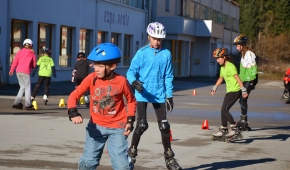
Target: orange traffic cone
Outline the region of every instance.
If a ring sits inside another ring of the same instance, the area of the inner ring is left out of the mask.
[[[193,90],[192,93],[193,96],[197,95],[196,94],[196,90]]]
[[[172,131],[170,129],[170,141],[172,141]]]
[[[202,129],[206,129],[209,130],[208,120],[204,120],[202,124]]]

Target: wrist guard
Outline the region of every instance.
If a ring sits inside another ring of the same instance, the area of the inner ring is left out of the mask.
[[[134,128],[133,124],[134,126],[135,116],[128,116],[127,119],[127,124],[130,124],[131,126],[129,130],[132,132]]]
[[[141,82],[137,80],[133,81],[132,85],[139,93],[143,91],[143,82]]]
[[[216,92],[217,88],[217,87],[218,86],[214,85],[211,91],[212,92]]]
[[[241,89],[242,93],[242,95],[247,94],[248,94],[247,91],[248,90],[244,87],[239,88]]]
[[[167,112],[172,112],[174,104],[173,102],[173,98],[167,98],[166,101],[165,105]]]
[[[81,116],[82,117],[80,113],[79,114],[77,108],[71,108],[69,109],[68,110],[69,119],[71,122],[71,118],[78,117],[76,116]]]

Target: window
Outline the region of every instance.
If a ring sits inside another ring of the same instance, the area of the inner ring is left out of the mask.
[[[201,19],[200,12],[200,7],[201,5],[197,3],[195,3],[195,19]]]
[[[124,35],[124,43],[123,58],[123,66],[128,66],[130,65],[131,57],[130,53],[131,47],[130,49],[131,45],[131,36],[129,35]]]
[[[224,13],[223,18],[223,24],[225,28],[229,29],[229,19],[228,15],[225,15]]]
[[[50,48],[52,51],[51,47],[52,33],[52,25],[48,24],[44,24],[40,23],[39,25],[38,23],[38,54],[40,57],[40,53],[41,55],[43,49],[46,48]]]
[[[13,20],[12,19],[11,27],[11,31],[10,38],[11,36],[10,53],[10,65],[11,65],[16,54],[21,48],[23,42],[27,37],[28,39],[28,23],[27,21]]]
[[[60,44],[60,51],[59,66],[64,67],[70,67],[72,64],[72,58],[71,53],[72,55],[72,48],[71,50],[72,44],[72,28],[70,27],[63,27],[65,26],[61,27]]]
[[[166,0],[165,3],[165,11],[169,12],[169,0]]]
[[[90,31],[86,29],[80,29],[79,42],[79,52],[83,52],[87,55],[89,54],[91,49],[90,46]]]
[[[205,20],[206,19],[207,11],[206,12],[207,8],[203,5],[201,5],[200,11],[201,9],[200,14],[200,19]]]
[[[107,42],[107,32],[99,31],[98,32],[98,39],[97,40],[98,44],[104,43]]]
[[[119,37],[117,33],[111,33],[111,43],[116,45],[117,47],[119,43],[118,41],[119,39],[118,40]]]

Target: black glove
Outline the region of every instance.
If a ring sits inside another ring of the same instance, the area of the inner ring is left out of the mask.
[[[53,77],[56,78],[56,73],[55,66],[52,66],[51,68],[53,73]]]
[[[78,112],[77,108],[71,108],[69,109],[68,110],[69,119],[71,122],[71,118],[78,117],[76,116],[81,116],[81,117],[83,116],[79,113]]]
[[[166,101],[165,105],[166,107],[167,112],[172,112],[174,104],[173,102],[173,98],[167,98]]]
[[[131,126],[129,130],[132,132],[134,128],[133,124],[134,126],[135,116],[128,116],[127,119],[127,124],[130,124]]]
[[[141,82],[137,80],[136,80],[134,81],[133,81],[132,85],[139,93],[142,92],[143,88],[143,82]]]

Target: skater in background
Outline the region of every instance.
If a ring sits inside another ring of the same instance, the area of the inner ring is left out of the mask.
[[[50,88],[51,76],[55,77],[56,79],[56,72],[54,62],[52,58],[51,57],[51,50],[48,48],[44,48],[42,51],[42,55],[38,60],[36,66],[33,70],[31,74],[32,77],[34,77],[35,73],[39,67],[38,76],[38,80],[37,84],[34,89],[31,96],[31,101],[35,100],[35,98],[39,90],[43,83],[44,82],[45,82],[45,86],[44,91],[43,100],[46,106],[48,99]]]
[[[284,89],[285,87],[282,98],[285,99],[287,99],[285,103],[288,104],[290,104],[290,97],[289,99],[290,93],[290,69],[289,67],[285,73],[283,80],[284,84]],[[287,94],[288,92],[288,96]]]
[[[226,93],[221,110],[221,122],[222,124],[218,132],[213,133],[213,135],[212,139],[215,140],[219,140],[224,141],[228,139],[229,141],[233,140],[237,137],[240,137],[240,132],[239,125],[235,122],[233,117],[229,111],[230,109],[241,96],[244,98],[248,97],[247,90],[243,85],[243,84],[238,75],[237,69],[233,63],[232,58],[228,55],[228,51],[227,48],[216,48],[213,53],[213,57],[217,59],[217,61],[221,66],[220,72],[220,76],[216,83],[213,87],[211,91],[211,96],[212,94],[213,96],[216,91],[218,86],[225,80],[226,86]],[[230,131],[228,130],[228,126],[227,122],[231,123],[230,124]]]
[[[246,45],[248,39],[246,36],[240,35],[234,39],[234,45],[236,45],[236,49],[240,52],[241,58],[240,65],[240,69],[239,76],[244,86],[247,90],[248,95],[249,95],[251,91],[255,89],[256,84],[258,83],[258,73],[256,61],[256,55],[251,51],[249,49]],[[248,97],[245,98],[241,97],[240,100],[241,109],[242,113],[241,116],[241,120],[247,123],[243,130],[251,130],[251,129],[248,125],[248,118],[247,114],[248,110],[248,106],[247,101],[248,101]]]
[[[173,80],[172,59],[170,51],[161,47],[161,43],[166,35],[166,31],[164,27],[161,23],[155,22],[148,25],[147,29],[149,44],[138,50],[132,61],[127,73],[127,78],[129,82],[135,89],[135,96],[137,100],[137,123],[132,138],[131,145],[128,150],[128,155],[130,156],[132,165],[133,167],[136,160],[138,145],[142,135],[149,127],[147,120],[147,104],[151,102],[156,114],[164,150],[165,164],[168,169],[177,170],[182,169],[174,157],[175,156],[171,148],[170,135],[170,125],[166,117],[166,111],[172,112],[173,106],[173,86],[172,82]]]
[[[129,84],[126,78],[114,72],[115,69],[121,58],[121,53],[119,48],[113,44],[109,43],[105,43],[97,46],[93,49],[88,57],[88,59],[94,63],[93,67],[95,71],[87,76],[76,88],[70,95],[68,99],[68,111],[69,119],[75,124],[83,123],[83,119],[76,106],[78,101],[85,91],[90,90],[91,101],[90,110],[90,119],[86,128],[86,137],[84,151],[83,155],[80,158],[78,168],[80,170],[95,170],[100,162],[104,147],[107,140],[107,146],[113,169],[118,170],[129,170],[129,162],[127,154],[128,143],[127,138],[132,131],[135,118],[136,104],[136,100]],[[126,107],[123,97],[126,97]]]
[[[80,51],[77,55],[77,61],[74,66],[74,69],[72,73],[72,82],[75,82],[76,86],[76,87],[81,84],[81,83],[84,79],[90,72],[90,68],[91,64],[87,59],[85,55],[85,53],[81,52]],[[89,91],[87,91],[84,93],[86,106],[89,107]]]
[[[22,98],[24,93],[25,95],[25,109],[28,110],[35,110],[30,100],[31,94],[31,84],[30,75],[31,71],[36,65],[36,57],[32,48],[33,47],[33,43],[31,39],[25,39],[23,43],[23,47],[16,55],[12,63],[9,73],[10,76],[12,76],[16,68],[16,74],[19,84],[20,88],[14,102],[13,108],[16,109],[23,109]]]

